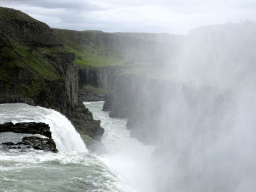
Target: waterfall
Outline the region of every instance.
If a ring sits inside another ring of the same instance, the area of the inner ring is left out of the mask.
[[[69,120],[64,116],[58,112],[52,109],[47,109],[42,107],[36,106],[32,106],[25,104],[19,103],[14,104],[0,104],[0,123],[10,122],[14,123],[23,122],[42,122],[48,124],[52,133],[52,137],[56,144],[57,149],[61,152],[66,151],[87,151],[86,147],[83,141]]]
[[[60,153],[52,153],[37,151],[29,151],[25,153],[14,151],[7,152],[0,149],[0,191],[89,191],[98,191],[107,192],[111,191],[122,192],[135,192],[124,181],[113,173],[108,167],[106,163],[108,160],[102,157],[88,153],[86,148],[81,138],[67,118],[52,109],[47,109],[40,107],[36,107],[18,103],[16,104],[0,104],[0,123],[9,122],[17,123],[20,122],[43,122],[49,124],[52,136]],[[6,133],[0,133],[0,143],[4,142],[1,138],[6,138],[14,142],[13,138],[18,136],[8,132]],[[20,133],[19,138],[24,137]]]

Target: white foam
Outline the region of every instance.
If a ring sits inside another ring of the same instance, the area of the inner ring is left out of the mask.
[[[0,123],[11,122],[15,123],[22,122],[42,122],[48,124],[52,133],[52,137],[56,144],[57,149],[60,151],[83,151],[87,152],[87,149],[83,141],[69,120],[64,116],[58,112],[52,109],[47,109],[42,107],[36,106],[32,106],[25,104],[19,103],[14,104],[0,104]]]

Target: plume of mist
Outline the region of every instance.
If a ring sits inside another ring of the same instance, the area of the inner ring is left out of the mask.
[[[176,61],[171,64],[169,74],[171,80],[174,85],[171,90],[166,90],[168,100],[164,100],[164,106],[160,114],[161,120],[158,126],[159,135],[158,147],[154,154],[153,163],[157,183],[160,191],[196,192],[200,191],[233,192],[256,191],[256,157],[255,153],[256,145],[256,85],[255,77],[256,71],[256,23],[244,23],[242,24],[228,24],[221,26],[204,27],[190,32]]]

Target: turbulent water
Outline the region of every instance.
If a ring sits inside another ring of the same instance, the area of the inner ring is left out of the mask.
[[[40,107],[36,107],[25,104],[2,104],[0,108],[0,123],[9,122],[17,123],[18,122],[43,122],[47,124],[51,127],[52,137],[54,140],[59,151],[87,151],[86,147],[83,142],[79,134],[75,130],[69,120],[59,113],[53,110]]]
[[[130,131],[126,129],[127,120],[123,119],[109,118],[109,112],[104,112],[100,109],[102,109],[103,102],[88,102],[83,104],[88,107],[93,114],[95,119],[101,119],[101,126],[105,128],[105,132],[102,138],[102,142],[105,146],[109,154],[103,157],[108,160],[108,166],[112,173],[120,177],[124,182],[125,180],[126,185],[131,186],[132,191],[145,192],[152,192],[156,191],[156,186],[154,186],[155,182],[152,180],[154,179],[151,170],[151,158],[155,147],[147,145],[144,145],[135,138],[130,138]]]
[[[69,121],[63,116],[56,111],[39,107],[35,107],[24,104],[0,104],[0,123],[12,121],[13,123],[22,122],[44,122],[50,125],[53,137],[60,152],[56,153],[37,151],[19,152],[15,150],[9,151],[0,150],[0,191],[61,191],[77,191],[122,192],[145,191],[152,191],[153,187],[150,179],[146,161],[151,155],[153,148],[144,146],[135,139],[130,139],[129,131],[125,129],[126,119],[112,119],[108,118],[108,112],[101,112],[103,102],[98,102],[94,103],[85,103],[94,114],[94,119],[101,119],[106,132],[102,140],[109,152],[109,155],[99,156],[89,154],[79,135]],[[1,143],[8,135],[0,133]],[[20,137],[9,133],[8,137]]]

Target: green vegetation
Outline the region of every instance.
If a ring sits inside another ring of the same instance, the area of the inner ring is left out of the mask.
[[[0,7],[0,17],[5,19],[12,20],[19,20],[25,22],[36,22],[34,21],[39,22],[28,15],[26,14],[25,14],[18,10],[2,7]]]
[[[23,65],[22,65],[18,62],[16,53],[10,48],[9,47],[5,47],[0,49],[0,56],[1,60],[0,71],[0,80],[6,81],[10,81],[12,78],[11,72],[12,73],[20,69],[21,68],[23,68]]]
[[[18,42],[14,40],[9,38],[9,42],[11,43],[12,47],[4,47],[0,49],[0,63],[1,61],[0,70],[0,79],[5,85],[1,88],[3,92],[8,91],[15,92],[25,96],[26,95],[34,96],[39,95],[41,91],[47,91],[46,81],[60,80],[61,78],[58,73],[54,67],[55,63],[46,59],[44,55],[50,54],[55,55],[56,50],[48,48],[44,50],[42,55],[42,49],[34,49],[30,47],[23,46]],[[21,76],[26,79],[26,82],[20,82]]]
[[[3,14],[6,18],[11,19],[15,19],[15,15],[9,12],[2,8],[0,10],[0,14]]]
[[[43,51],[39,48],[40,49],[34,49],[30,47],[22,46],[17,42],[11,39],[10,39],[12,46],[13,46],[16,53],[20,58],[21,59],[20,63],[24,66],[29,67],[31,72],[34,71],[32,72],[39,73],[34,78],[38,79],[42,77],[47,80],[53,80],[60,79],[60,77],[57,73],[53,66],[55,65],[57,67],[55,63],[53,62],[48,62],[50,61],[45,59],[44,55],[52,55],[56,54],[56,50],[52,48],[44,48]]]
[[[155,51],[155,44],[156,36],[149,34],[106,33],[99,31],[77,31],[58,29],[51,30],[48,26],[17,10],[0,7],[0,17],[1,21],[0,32],[0,87],[3,92],[9,91],[24,95],[35,96],[39,95],[44,91],[47,97],[49,90],[48,83],[54,81],[63,82],[62,74],[62,70],[58,62],[60,62],[60,53],[64,53],[71,52],[75,54],[75,61],[81,68],[90,67],[123,66],[120,74],[141,74],[150,77],[162,78],[161,70],[151,65],[150,61],[157,62],[157,56],[159,53]],[[102,93],[108,92],[101,88],[91,88],[95,91]]]
[[[118,66],[122,65],[123,61],[123,60],[113,56],[104,55],[100,55],[92,53],[91,52],[84,49],[76,49],[69,47],[65,46],[66,49],[71,52],[75,54],[76,56],[75,62],[82,68],[89,67],[95,67],[114,66]],[[105,49],[104,51],[106,51]]]
[[[100,38],[102,36],[107,35],[100,31],[74,31],[70,30],[54,29],[54,33],[58,36],[65,46],[64,48],[68,51],[74,53],[76,56],[75,62],[82,68],[89,67],[94,67],[115,66],[119,66],[123,64],[125,60],[122,56],[121,52],[117,49],[111,47],[106,44],[105,46],[101,45],[96,45],[95,41],[98,41],[94,39]]]

